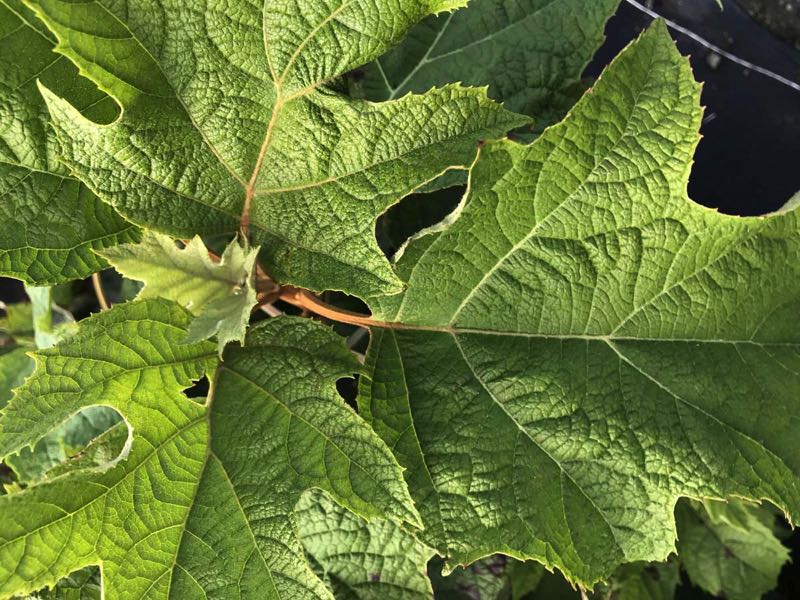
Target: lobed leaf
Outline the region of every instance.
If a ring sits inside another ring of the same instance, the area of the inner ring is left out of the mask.
[[[677,512],[678,550],[681,563],[693,583],[713,595],[734,600],[759,600],[768,592],[776,587],[781,569],[789,559],[789,551],[774,534],[775,515],[768,509],[735,501],[729,504],[717,502],[704,504],[696,503],[680,503]]]
[[[58,161],[55,137],[50,127],[47,109],[36,86],[38,80],[69,100],[77,110],[100,120],[113,114],[113,106],[107,97],[78,75],[76,69],[67,59],[53,54],[54,38],[18,0],[0,0],[0,198],[0,220],[0,275],[17,278],[35,285],[49,285],[85,277],[104,268],[105,263],[92,252],[118,243],[135,241],[138,236],[137,228],[124,220],[109,206],[103,203]]]
[[[189,241],[183,249],[179,249],[170,237],[146,230],[140,243],[121,245],[101,253],[121,274],[131,279],[145,282],[137,298],[165,298],[176,302],[197,316],[189,327],[188,341],[195,342],[217,336],[220,356],[228,343],[234,341],[243,342],[252,310],[257,303],[255,284],[255,274],[258,249],[246,249],[235,239],[228,245],[219,260],[215,262],[199,236]]]
[[[435,552],[418,541],[413,533],[394,522],[386,520],[365,521],[347,511],[319,491],[306,493],[298,503],[295,515],[298,533],[306,550],[315,562],[320,565],[336,599],[341,600],[382,600],[388,597],[394,600],[431,600],[433,592],[424,567]]]
[[[419,93],[457,81],[467,85],[479,86],[488,85],[490,98],[503,102],[508,109],[534,117],[538,131],[560,120],[585,89],[580,80],[583,71],[603,41],[605,24],[617,8],[618,0],[472,0],[467,8],[453,13],[429,17],[413,28],[402,43],[365,67],[357,76],[354,92],[376,101],[391,100],[409,93]]]
[[[618,57],[568,117],[527,147],[507,141],[487,145],[471,171],[469,193],[448,227],[413,240],[397,262],[398,273],[409,282],[405,294],[371,299],[376,321],[359,404],[366,418],[395,451],[425,524],[421,538],[455,563],[468,563],[493,552],[540,561],[587,587],[610,576],[621,562],[662,561],[675,549],[674,505],[680,496],[770,499],[793,520],[800,514],[800,462],[792,422],[800,386],[800,331],[796,315],[800,302],[800,215],[792,208],[764,218],[735,218],[693,204],[686,196],[686,185],[701,118],[698,86],[660,21]]]
[[[419,19],[455,4],[425,0],[336,0],[272,0],[265,2],[207,0],[197,3],[174,0],[161,2],[154,18],[152,8],[109,0],[87,3],[62,0],[28,0],[59,40],[57,50],[75,62],[84,74],[120,103],[124,112],[112,125],[101,125],[85,117],[55,90],[43,89],[67,165],[133,222],[179,237],[246,230],[261,247],[264,267],[275,280],[317,290],[336,289],[360,296],[398,292],[403,288],[377,245],[374,234],[375,219],[392,204],[449,168],[468,165],[474,158],[479,140],[499,137],[528,120],[504,110],[486,97],[485,90],[449,86],[381,105],[347,99],[325,87],[332,79],[386,51]]]
[[[247,350],[230,348],[217,371],[209,401],[203,406],[181,392],[218,365],[213,343],[183,344],[191,316],[176,304],[162,300],[145,300],[119,305],[82,323],[79,333],[38,355],[39,366],[0,416],[0,455],[4,456],[34,442],[79,409],[103,403],[124,416],[130,434],[120,456],[99,467],[91,465],[101,454],[92,449],[79,466],[0,500],[0,595],[29,592],[51,584],[85,566],[100,565],[105,598],[193,598],[198,596],[258,598],[331,598],[330,594],[301,557],[303,550],[291,520],[295,504],[308,488],[319,488],[365,519],[381,516],[418,523],[419,518],[404,487],[400,468],[382,442],[335,393],[334,381],[357,370],[357,362],[331,331],[306,319],[273,319],[251,330]]]

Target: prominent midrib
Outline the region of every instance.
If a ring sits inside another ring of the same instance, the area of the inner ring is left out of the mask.
[[[479,335],[503,337],[515,337],[548,340],[569,341],[594,341],[608,344],[616,342],[674,343],[748,345],[759,347],[783,347],[800,349],[800,341],[760,341],[752,339],[694,338],[631,336],[623,336],[606,334],[555,333],[510,331],[452,326],[428,326],[399,322],[386,322],[376,321],[370,326],[397,331],[412,331],[441,333],[454,336],[467,335]]]
[[[256,186],[267,155],[280,114],[285,104],[309,94],[321,84],[321,82],[315,82],[307,87],[287,96],[283,95],[283,86],[286,78],[304,48],[317,33],[350,5],[353,0],[344,0],[340,5],[315,26],[299,44],[285,66],[283,71],[279,77],[273,81],[276,97],[269,123],[251,175],[245,187],[245,198],[240,220],[242,232],[247,235],[249,229],[250,215],[253,200],[256,194]],[[262,17],[263,36],[264,40],[268,39],[266,28],[266,19]],[[268,50],[265,44],[264,53],[274,78]],[[264,17],[267,9],[265,1],[262,7]]]

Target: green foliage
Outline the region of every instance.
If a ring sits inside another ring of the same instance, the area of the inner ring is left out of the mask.
[[[783,546],[774,534],[775,515],[769,509],[736,501],[728,504],[718,502],[696,503],[682,502],[678,509],[678,551],[689,578],[697,585],[713,595],[731,600],[759,600],[767,592],[775,587],[781,569],[789,558],[788,549]]]
[[[130,279],[145,282],[137,298],[164,298],[173,300],[197,316],[189,327],[187,341],[195,342],[217,336],[220,356],[228,343],[234,341],[243,342],[251,312],[257,303],[255,284],[255,271],[258,249],[245,249],[235,240],[230,243],[218,261],[212,260],[205,245],[199,237],[192,238],[183,249],[179,249],[171,238],[146,230],[140,243],[121,245],[106,250],[102,255],[122,274]]]
[[[77,111],[101,121],[114,115],[113,103],[90,84],[77,76],[77,69],[66,59],[53,54],[54,38],[18,0],[0,0],[0,185],[2,229],[0,235],[0,275],[17,277],[33,284],[48,285],[86,276],[103,267],[104,262],[91,251],[138,238],[137,230],[96,197],[87,186],[72,176],[58,160],[55,136],[48,126],[47,108],[37,88],[37,80],[71,102]]]
[[[422,600],[431,598],[432,588],[425,572],[425,565],[435,552],[418,541],[411,532],[394,522],[385,520],[369,523],[349,512],[320,492],[310,493],[302,497],[296,508],[295,516],[298,534],[313,561],[321,567],[324,577],[337,600],[382,600],[388,596],[400,600]]]
[[[538,131],[560,120],[585,89],[580,80],[582,72],[603,40],[604,26],[619,0],[484,0],[472,0],[469,9],[427,18],[410,32],[405,41],[358,73],[354,85],[356,92],[372,100],[397,99],[409,93],[419,93],[456,81],[469,85],[488,85],[490,98],[503,102],[508,109],[533,116]]]
[[[250,331],[247,352],[231,348],[215,378],[214,392],[205,406],[182,395],[191,382],[216,369],[214,346],[207,342],[183,344],[191,315],[173,303],[158,299],[125,304],[84,322],[79,334],[38,355],[42,365],[20,390],[0,418],[0,452],[5,456],[35,441],[63,419],[81,408],[102,403],[121,413],[133,434],[119,458],[99,469],[82,469],[31,487],[22,492],[0,498],[0,519],[9,525],[0,532],[0,592],[36,590],[85,565],[102,561],[106,594],[116,598],[140,597],[149,593],[185,598],[205,589],[239,585],[259,592],[261,597],[323,598],[327,593],[303,560],[290,515],[303,490],[314,487],[326,490],[344,506],[368,519],[383,514],[418,524],[418,517],[405,492],[399,468],[379,440],[337,396],[332,382],[357,370],[357,365],[332,332],[307,320],[276,319]],[[63,547],[50,544],[52,537],[63,540]]]
[[[398,261],[397,270],[409,284],[405,294],[371,300],[376,320],[389,322],[375,328],[359,406],[378,432],[395,450],[425,524],[421,539],[458,564],[497,552],[538,560],[589,586],[607,577],[623,562],[663,560],[674,550],[674,505],[679,496],[768,498],[794,518],[800,513],[800,478],[791,421],[772,417],[794,410],[800,363],[800,330],[795,316],[800,302],[800,221],[795,209],[751,220],[725,216],[691,203],[686,196],[686,182],[700,122],[699,87],[660,23],[619,56],[567,118],[528,146],[503,141],[487,145],[471,171],[471,189],[452,225],[412,241]]]
[[[685,191],[701,118],[698,83],[659,22],[616,58],[584,97],[580,73],[600,43],[617,0],[472,0],[343,0],[0,0],[0,273],[27,281],[31,304],[4,306],[0,327],[0,597],[85,599],[572,600],[668,600],[674,596],[681,568],[696,585],[731,599],[753,600],[774,586],[788,555],[775,532],[774,512],[741,499],[772,503],[792,521],[800,514],[800,464],[794,428],[800,384],[800,208],[794,200],[772,216],[745,219],[722,215],[692,203]],[[376,240],[376,219],[413,192],[460,183],[468,175],[468,187],[458,206],[446,217],[434,195],[418,195],[385,219],[399,253],[388,261]],[[89,285],[42,287],[95,275],[110,264],[117,270],[94,278],[95,291],[111,282],[113,307],[76,322],[64,306]],[[365,358],[347,348],[339,333],[368,325],[372,337]],[[538,138],[525,144],[503,138],[533,120]],[[338,392],[359,375],[357,413]],[[364,300],[372,317],[346,311]],[[313,320],[314,315],[343,323],[337,330]]]
[[[471,163],[478,140],[495,137],[528,121],[489,101],[484,91],[449,85],[422,95],[378,105],[347,99],[326,89],[323,85],[351,68],[375,58],[403,36],[406,30],[428,14],[450,7],[450,3],[413,0],[327,2],[323,0],[266,2],[263,11],[247,3],[207,2],[200,11],[179,0],[161,3],[158,20],[147,10],[128,10],[119,2],[74,3],[63,0],[39,0],[31,4],[60,40],[57,50],[73,60],[87,77],[120,103],[124,113],[108,127],[86,118],[55,89],[42,87],[62,148],[64,162],[131,221],[176,236],[234,232],[242,225],[263,248],[262,262],[276,280],[318,290],[333,288],[360,295],[398,291],[403,287],[377,246],[373,232],[375,218],[389,206],[447,169]]]

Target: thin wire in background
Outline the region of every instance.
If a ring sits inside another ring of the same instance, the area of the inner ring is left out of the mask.
[[[728,52],[713,44],[687,28],[682,26],[675,22],[665,18],[653,10],[636,0],[625,0],[628,4],[655,19],[659,18],[664,20],[668,27],[686,36],[707,49],[745,68],[774,80],[796,91],[800,92],[800,84],[763,67],[757,65]]]

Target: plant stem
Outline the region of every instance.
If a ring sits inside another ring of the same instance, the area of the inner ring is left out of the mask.
[[[110,305],[105,294],[100,277],[100,273],[94,273],[92,276],[92,282],[94,289],[100,308],[104,311],[109,309]]]

